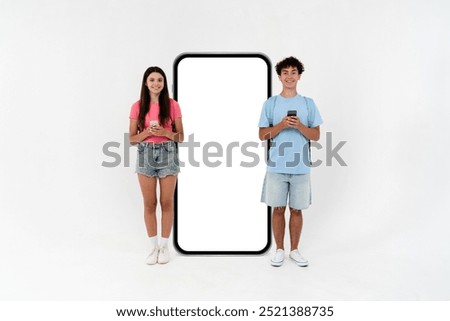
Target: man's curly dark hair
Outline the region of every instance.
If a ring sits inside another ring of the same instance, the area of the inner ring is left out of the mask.
[[[286,58],[276,64],[275,69],[278,75],[281,75],[281,70],[285,68],[292,67],[296,67],[300,75],[301,74],[304,72],[304,67],[302,63],[296,58],[292,56],[287,58]]]

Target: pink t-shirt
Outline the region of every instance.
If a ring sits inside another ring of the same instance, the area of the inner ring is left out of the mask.
[[[159,122],[159,110],[160,108],[159,103],[150,103],[150,109],[145,118],[145,128],[149,127],[151,121],[155,120]],[[178,103],[174,100],[170,98],[170,116],[173,121],[177,118],[181,118],[182,116],[180,108]],[[130,115],[129,119],[138,120],[139,116],[140,100],[136,101],[131,107]],[[143,141],[147,142],[158,143],[169,141],[168,137],[156,136],[150,136]],[[168,130],[172,131],[172,125],[169,120],[163,127]]]

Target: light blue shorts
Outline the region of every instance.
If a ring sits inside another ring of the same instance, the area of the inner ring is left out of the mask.
[[[163,178],[169,175],[177,175],[180,171],[177,147],[173,141],[169,141],[157,144],[145,142],[138,143],[138,151],[136,162],[136,173],[147,176]]]
[[[287,204],[289,195],[289,207],[298,210],[307,209],[311,204],[311,191],[310,174],[285,174],[269,172],[266,172],[262,192],[261,201],[272,207],[285,207]]]

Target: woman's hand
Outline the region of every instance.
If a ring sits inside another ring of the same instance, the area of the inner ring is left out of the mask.
[[[154,135],[154,127],[152,126],[148,126],[150,127],[147,127],[144,131],[147,137],[155,136]]]
[[[163,137],[161,136],[167,137],[170,132],[166,129],[158,125],[150,128],[151,135],[158,136]]]

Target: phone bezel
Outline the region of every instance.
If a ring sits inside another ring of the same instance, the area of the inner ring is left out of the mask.
[[[254,251],[247,251],[223,250],[213,251],[209,250],[201,251],[196,250],[192,251],[183,249],[180,245],[178,241],[178,182],[175,187],[174,204],[174,215],[173,238],[175,249],[182,254],[189,255],[255,255],[262,254],[269,250],[271,245],[271,207],[267,206],[266,216],[267,222],[267,240],[266,244],[262,249]],[[173,84],[173,96],[175,100],[178,100],[178,66],[183,59],[190,58],[260,58],[267,64],[267,98],[271,97],[272,91],[271,89],[272,85],[272,65],[270,59],[265,55],[261,53],[182,53],[174,59],[173,70],[174,81]],[[268,149],[266,149],[266,157],[268,157]]]

